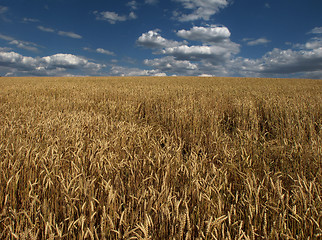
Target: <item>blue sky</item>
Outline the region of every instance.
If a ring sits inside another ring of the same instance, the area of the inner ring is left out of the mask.
[[[0,0],[0,76],[7,76],[161,76],[184,75],[203,76],[280,77],[322,78],[322,0],[140,0]]]

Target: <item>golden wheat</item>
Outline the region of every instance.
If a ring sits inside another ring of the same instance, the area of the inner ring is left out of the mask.
[[[322,181],[321,139],[322,111],[322,82],[317,80],[229,78],[160,77],[77,78],[0,78],[0,204],[0,239],[317,239],[322,236]]]

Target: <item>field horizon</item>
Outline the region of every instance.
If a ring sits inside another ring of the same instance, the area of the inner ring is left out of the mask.
[[[322,215],[322,81],[314,79],[211,77],[172,76],[168,77],[0,77],[0,193],[0,239],[319,239],[322,235],[321,223]]]
[[[193,78],[197,79],[202,78],[200,79],[207,78],[212,78],[213,80],[220,79],[238,79],[238,80],[242,79],[247,80],[245,79],[270,80],[300,80],[317,81],[322,80],[322,79],[310,78],[300,78],[278,77],[249,77],[227,76],[191,76],[187,75],[169,76],[108,76],[110,75],[102,76],[85,76],[87,75],[81,76],[82,75],[78,76],[0,76],[1,79],[7,78],[10,79],[22,79],[20,78],[29,79],[38,79],[42,78],[47,79],[52,79],[56,78],[65,79],[79,78],[96,79],[106,79],[104,80],[113,79],[124,79],[129,78],[136,79],[149,78],[153,79],[154,78],[158,79],[175,78],[189,79]]]

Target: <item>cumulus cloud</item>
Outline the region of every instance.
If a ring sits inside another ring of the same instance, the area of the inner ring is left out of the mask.
[[[162,72],[168,72],[178,74],[188,75],[192,75],[194,71],[198,69],[198,65],[190,62],[186,60],[175,60],[175,58],[170,56],[167,56],[167,57],[151,59],[145,59],[144,62],[145,65],[150,66]]]
[[[264,38],[252,39],[244,39],[242,40],[246,41],[248,46],[250,46],[263,45],[268,43],[271,42],[271,41],[263,37]]]
[[[305,48],[308,49],[315,49],[322,48],[322,38],[314,38],[312,39],[305,44]]]
[[[213,46],[191,46],[183,45],[185,46],[172,47],[162,50],[162,53],[165,54],[174,56],[176,59],[181,60],[190,60],[199,61],[203,59],[208,58],[208,59],[213,57],[216,55],[222,55],[225,53],[225,49],[219,47]]]
[[[315,28],[309,32],[316,35],[303,44],[292,44],[297,48],[287,49],[280,49],[276,48],[268,52],[258,59],[251,59],[238,56],[240,45],[235,43],[230,40],[229,30],[219,31],[216,26],[198,27],[194,26],[189,30],[181,30],[177,31],[177,35],[188,40],[201,41],[204,45],[188,45],[188,43],[177,43],[172,46],[168,44],[170,40],[161,37],[158,31],[151,31],[150,34],[142,34],[140,41],[142,45],[148,46],[151,48],[159,48],[159,54],[167,55],[164,57],[144,60],[144,64],[160,72],[165,72],[169,74],[182,75],[206,76],[210,75],[219,76],[277,77],[294,77],[315,78],[322,79],[322,37],[320,34],[320,28]],[[247,45],[252,46],[269,43],[268,39],[263,37],[256,39],[243,39]]]
[[[27,70],[33,68],[35,68],[37,60],[31,57],[26,57],[14,52],[0,52],[0,66],[3,67],[11,67],[20,70]]]
[[[262,59],[260,60],[261,64],[261,72],[268,73],[275,73],[286,74],[304,72],[308,72],[321,71],[322,67],[322,47],[308,51],[302,50],[298,51],[294,51],[290,49],[286,50],[282,50],[276,48],[264,55]]]
[[[149,48],[158,49],[157,54],[167,55],[161,58],[149,59],[144,60],[144,64],[152,67],[160,71],[183,75],[199,75],[204,73],[211,74],[214,72],[223,72],[223,67],[235,55],[239,53],[240,45],[230,41],[230,31],[225,27],[212,25],[205,27],[194,27],[189,30],[178,30],[177,35],[186,39],[200,41],[204,43],[203,45],[188,45],[188,42],[179,42],[163,38],[157,30],[150,31],[141,35],[137,41],[137,44]],[[211,67],[212,71],[207,72]]]
[[[232,42],[230,46],[218,46],[214,45],[208,46],[204,45],[200,46],[191,46],[185,45],[174,47],[166,48],[162,50],[163,54],[174,56],[176,60],[180,60],[197,61],[206,60],[210,61],[214,64],[224,64],[233,54],[237,54],[239,51],[239,45]]]
[[[70,54],[54,54],[56,55],[47,56],[42,58],[43,61],[44,59],[45,64],[49,69],[54,68],[62,68],[71,69],[76,68],[80,66],[86,66],[88,62],[86,59]]]
[[[42,26],[38,26],[37,28],[42,31],[47,32],[55,32],[55,30],[51,28],[47,28]]]
[[[173,47],[178,46],[182,43],[180,43],[176,41],[168,40],[162,37],[159,32],[161,31],[157,29],[158,30],[152,30],[142,34],[138,39],[136,42],[139,45],[148,48],[158,48]]]
[[[88,60],[82,57],[77,56],[70,54],[57,54],[49,56],[41,57],[34,57],[36,58],[21,55],[21,54],[12,51],[10,52],[6,52],[0,51],[0,68],[8,73],[5,74],[14,75],[63,75],[70,74],[66,71],[71,70],[76,70],[90,72],[96,72],[106,66],[104,65],[95,63]]]
[[[144,62],[151,64],[155,68],[161,71],[163,71],[172,75],[200,76],[232,76],[232,72],[226,67],[229,65],[229,61],[221,64],[214,63],[206,59],[201,60],[197,62],[192,62],[185,60],[176,60],[175,58],[167,56],[164,60],[163,58],[150,60]],[[170,64],[168,66],[166,60],[168,60]]]
[[[58,31],[58,35],[63,36],[69,37],[71,38],[80,39],[83,37],[78,34],[72,32]]]
[[[295,77],[322,78],[322,38],[319,34],[319,29],[315,28],[311,32],[317,35],[303,44],[298,44],[296,49],[280,49],[276,48],[268,52],[260,58],[256,59],[243,58],[237,55],[240,49],[240,45],[235,43],[230,40],[229,30],[218,31],[217,26],[208,26],[206,27],[193,27],[189,30],[181,30],[177,32],[177,35],[188,40],[202,41],[204,45],[190,45],[169,40],[160,36],[159,31],[151,31],[142,35],[137,41],[140,45],[152,48],[157,48],[160,54],[167,55],[164,57],[144,60],[144,64],[160,72],[164,72],[177,75],[192,75],[239,76],[262,77],[272,76],[279,77]],[[243,39],[250,47],[259,44],[265,44],[270,41],[264,37],[257,39]],[[171,47],[171,42],[174,43]]]
[[[120,76],[166,76],[166,73],[161,72],[158,70],[144,70],[137,68],[129,68],[121,66],[112,66],[110,73],[111,75]]]
[[[127,16],[123,15],[118,15],[117,13],[108,11],[98,12],[99,11],[94,11],[95,16],[96,14],[96,19],[98,20],[102,20],[107,21],[111,24],[114,24],[119,21],[125,21],[127,20]]]
[[[264,56],[258,59],[252,59],[239,57],[231,60],[226,67],[230,72],[234,72],[238,75],[250,76],[259,77],[274,76],[281,77],[286,76],[290,77],[294,76],[298,77],[321,78],[322,80],[322,47],[316,49],[310,50],[300,50],[296,51],[291,49],[284,50],[276,48],[271,51],[267,52]]]
[[[193,27],[189,30],[181,30],[177,31],[177,35],[185,39],[204,42],[215,43],[222,41],[229,38],[231,34],[227,27],[222,26],[212,25],[211,26],[205,27],[201,27],[195,26]]]
[[[218,13],[220,9],[225,8],[229,4],[228,0],[173,0],[182,4],[184,8],[192,11],[193,12],[189,14],[185,14],[176,12],[175,16],[178,20],[183,22],[188,21],[192,21],[202,19],[208,21],[212,15]]]

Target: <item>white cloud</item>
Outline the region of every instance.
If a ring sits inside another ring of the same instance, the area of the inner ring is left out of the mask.
[[[322,68],[322,47],[316,49],[305,51],[306,50],[294,51],[290,49],[286,50],[277,49],[276,47],[273,51],[266,53],[260,61],[262,68],[262,72],[267,73],[275,73],[286,74],[304,72],[320,71]]]
[[[214,64],[224,64],[228,60],[229,60],[232,54],[237,54],[239,51],[239,45],[231,42],[231,46],[227,47],[219,46],[204,46],[206,45],[198,46],[189,46],[185,45],[174,47],[166,48],[161,52],[164,54],[174,56],[176,60],[180,60],[197,61],[206,60],[211,62]]]
[[[15,38],[6,35],[0,34],[0,39],[2,39],[8,41],[13,41],[14,39]]]
[[[222,68],[235,54],[239,53],[240,45],[229,40],[230,32],[226,27],[220,27],[212,25],[207,27],[194,27],[189,30],[181,30],[177,32],[179,36],[189,40],[198,40],[207,43],[203,45],[195,45],[189,46],[187,42],[179,42],[166,39],[159,34],[159,30],[150,31],[141,35],[137,41],[137,44],[149,48],[158,49],[157,54],[162,54],[167,56],[150,60],[146,59],[144,63],[159,70],[159,71],[182,75],[194,75],[220,73],[226,72]],[[212,68],[212,73],[208,68]]]
[[[148,48],[158,48],[173,47],[178,46],[182,43],[180,43],[176,41],[168,40],[164,38],[159,34],[159,30],[151,30],[146,33],[144,33],[140,36],[136,42],[139,45]]]
[[[129,17],[129,19],[137,19],[137,15],[133,12],[130,12]]]
[[[42,26],[38,26],[37,28],[42,31],[47,32],[55,32],[55,30],[50,28],[47,28]]]
[[[59,35],[68,37],[77,39],[81,39],[83,37],[77,34],[72,32],[58,31],[58,33]]]
[[[271,8],[270,4],[269,3],[265,3],[265,8]]]
[[[37,27],[37,28],[42,31],[45,32],[55,33],[61,36],[68,37],[76,39],[81,39],[82,37],[82,36],[73,32],[59,31],[55,32],[57,31],[51,28],[40,26]]]
[[[29,57],[26,57],[14,52],[1,52],[0,50],[0,67],[5,68],[12,70],[11,72],[22,71],[31,71],[31,70],[36,68],[36,64],[37,60],[33,58]]]
[[[116,55],[114,53],[108,50],[106,50],[102,48],[97,48],[96,51],[98,53],[109,55],[114,56],[112,55]]]
[[[190,46],[184,45],[182,46],[174,47],[170,47],[163,50],[162,51],[163,54],[171,55],[176,57],[177,59],[182,60],[193,60],[198,61],[207,58],[213,57],[215,55],[222,55],[225,53],[225,49],[219,47],[213,46]]]
[[[8,65],[12,63],[21,62],[21,63],[26,61],[23,61],[28,58],[14,52],[0,52],[0,63],[1,63],[3,67],[5,63],[6,64]]]
[[[230,37],[231,34],[227,27],[222,26],[210,25],[212,26],[204,27],[199,27],[195,26],[193,27],[189,30],[179,30],[177,33],[178,36],[183,38],[185,39],[199,41],[213,43],[219,42]]]
[[[138,5],[136,1],[134,0],[129,2],[127,4],[125,4],[133,10],[135,10],[139,7],[136,5]]]
[[[162,72],[166,72],[178,74],[187,75],[191,75],[192,73],[198,69],[198,65],[190,62],[186,60],[175,60],[174,57],[168,56],[167,57],[152,59],[153,60],[147,59],[144,60],[144,64],[152,67]]]
[[[286,44],[294,47],[292,48],[304,50],[311,49],[315,49],[322,48],[322,27],[315,27],[315,28],[308,32],[307,34],[315,34],[315,36],[313,37],[305,43],[303,44],[298,43],[294,44],[292,43]]]
[[[6,52],[12,50],[11,48],[5,47],[0,47],[0,52]]]
[[[322,38],[320,39],[313,39],[305,44],[305,48],[308,49],[315,49],[322,48]]]
[[[37,52],[40,46],[35,43],[26,41],[18,40],[13,38],[13,37],[1,34],[0,35],[0,39],[7,40],[10,45],[14,45],[19,48],[30,51]]]
[[[177,60],[171,56],[165,56],[167,57],[152,59],[148,59],[144,60],[145,64],[152,67],[156,70],[167,73],[169,75],[198,76],[229,76],[230,72],[226,69],[227,62],[221,64],[213,64],[206,59],[201,60],[197,62],[192,62],[185,60]]]
[[[298,44],[298,50],[290,49],[282,50],[277,48],[266,53],[263,57],[256,59],[251,59],[235,56],[239,53],[240,45],[233,42],[229,39],[229,29],[222,32],[214,30],[212,34],[212,29],[216,29],[215,25],[206,27],[193,27],[189,30],[181,30],[177,32],[177,35],[186,39],[200,41],[206,43],[203,45],[190,45],[169,40],[161,37],[158,30],[142,34],[137,43],[146,47],[155,48],[159,49],[158,54],[163,54],[167,56],[161,58],[149,59],[144,60],[144,64],[151,67],[160,72],[165,72],[171,75],[192,75],[239,76],[262,77],[297,77],[322,78],[322,38],[319,36],[312,38],[303,44]],[[261,44],[265,44],[270,41],[264,37],[257,39],[242,39],[250,46]],[[315,29],[311,31],[318,34],[319,29]],[[173,46],[169,45],[174,42]]]
[[[263,45],[268,43],[271,42],[271,41],[263,37],[264,38],[259,38],[254,40],[252,39],[244,39],[244,41],[247,41],[247,45],[250,46]]]
[[[86,65],[88,61],[86,59],[70,54],[57,54],[49,56],[48,56],[41,58],[46,62],[46,66],[49,68],[54,68],[58,67],[65,68],[75,68],[79,66],[84,66]]]
[[[99,20],[103,20],[107,21],[111,24],[115,24],[118,21],[126,21],[127,19],[127,17],[123,15],[124,16],[121,16],[114,12],[106,11],[101,12],[95,11],[94,12],[95,16],[96,14],[96,19]]]
[[[111,51],[101,48],[99,48],[95,49],[95,50],[88,47],[83,47],[83,50],[90,52],[94,52],[107,55],[114,56],[115,56],[115,53]]]
[[[228,0],[173,0],[182,4],[184,8],[192,11],[192,13],[188,14],[179,13],[177,12],[174,14],[176,18],[180,21],[184,22],[185,21],[192,21],[202,19],[208,21],[212,15],[218,13],[220,9],[225,8],[229,4]]]
[[[199,77],[214,77],[215,75],[210,74],[206,74],[202,73],[204,74],[199,75]]]
[[[291,49],[282,50],[277,48],[273,49],[272,51],[268,52],[262,57],[258,59],[251,59],[239,57],[231,60],[226,67],[231,73],[235,72],[238,76],[239,75],[254,77],[264,77],[271,76],[281,77],[285,76],[290,77],[294,76],[298,77],[321,78],[322,80],[322,47],[316,49],[310,50],[303,50],[295,51]]]
[[[138,9],[138,3],[135,1],[131,1],[125,4],[133,10],[127,15],[119,15],[118,13],[109,11],[103,11],[101,12],[97,11],[93,11],[93,14],[96,15],[96,20],[100,20],[107,21],[111,24],[115,24],[117,22],[122,22],[124,21],[137,19],[137,16],[135,12],[133,11]]]
[[[110,70],[111,75],[120,76],[166,76],[166,73],[161,72],[158,70],[144,70],[137,68],[130,68],[119,66],[112,66],[111,71]]]
[[[33,57],[24,56],[15,52],[4,52],[0,51],[0,70],[5,71],[10,75],[55,75],[53,76],[71,74],[66,71],[73,70],[85,71],[88,73],[94,73],[105,67],[105,65],[95,63],[88,60],[82,57],[77,56],[70,54],[57,54],[40,58],[40,57],[33,58]]]
[[[133,11],[138,9],[138,3],[134,0],[129,2],[126,5],[132,9],[132,11],[131,11],[126,19],[129,20],[137,19],[137,16],[135,12]]]
[[[34,43],[30,42],[23,41],[19,40],[13,40],[9,42],[9,44],[14,45],[15,45],[19,48],[30,51],[37,52],[38,50],[38,45]]]
[[[314,34],[322,34],[322,27],[316,27],[309,32],[309,33]]]

